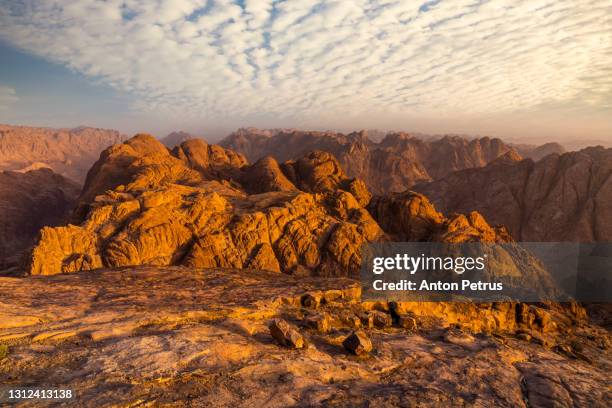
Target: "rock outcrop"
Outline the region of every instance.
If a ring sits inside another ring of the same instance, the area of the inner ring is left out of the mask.
[[[99,157],[100,152],[112,145],[124,141],[125,136],[114,130],[81,127],[70,129],[57,129],[20,126],[0,125],[0,170],[16,170],[25,169],[33,165],[50,167],[57,173],[79,183],[83,182],[90,167]]]
[[[560,155],[552,154],[537,162],[530,160],[497,160],[482,168],[459,171],[440,180],[415,186],[416,190],[426,195],[441,211],[467,213],[475,210],[484,215],[489,222],[505,225],[515,240],[553,242],[557,241],[588,242],[598,241],[607,242],[612,240],[612,148],[595,147]]]
[[[457,170],[483,166],[513,149],[498,139],[485,137],[471,140],[456,136],[447,136],[439,139],[427,140],[402,133],[389,133],[381,142],[375,142],[369,139],[366,131],[352,133],[347,135],[335,132],[312,132],[288,130],[263,131],[251,128],[238,130],[223,140],[220,144],[243,154],[251,161],[255,161],[266,156],[271,156],[280,161],[295,160],[315,150],[325,151],[334,155],[348,176],[362,179],[373,193],[400,192],[409,188],[417,182],[437,179]]]
[[[468,215],[460,214],[453,214],[448,218],[436,210],[432,203],[424,195],[409,191],[402,193],[395,193],[383,196],[378,196],[373,199],[368,208],[383,230],[390,234],[395,241],[417,242],[422,241],[458,243],[467,242],[509,242],[513,240],[503,226],[491,227],[479,212],[472,211]]]
[[[364,242],[375,240],[385,234],[362,206],[369,198],[361,183],[346,178],[331,155],[313,154],[300,161],[283,164],[280,168],[292,168],[293,181],[305,190],[298,189],[286,176],[282,181],[286,188],[276,188],[248,177],[253,173],[241,156],[218,146],[211,146],[200,140],[185,141],[171,152],[150,135],[138,135],[122,144],[113,146],[102,153],[99,161],[92,167],[79,200],[77,225],[42,229],[40,240],[32,252],[29,272],[33,274],[52,274],[99,268],[142,264],[245,268],[323,275],[356,274],[360,263],[359,247]],[[272,166],[272,173],[279,177],[278,166]],[[262,194],[245,194],[258,189]],[[260,163],[259,168],[271,168]]]
[[[65,223],[76,202],[79,192],[79,188],[77,184],[55,173],[49,169],[43,168],[38,170],[33,170],[23,173],[7,171],[0,173],[0,270],[18,266],[25,251],[34,244],[39,231],[44,226],[53,226]]]

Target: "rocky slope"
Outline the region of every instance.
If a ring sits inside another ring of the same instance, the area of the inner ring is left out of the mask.
[[[372,142],[365,131],[353,133],[347,135],[335,132],[311,132],[292,130],[262,131],[250,128],[238,130],[223,140],[220,144],[243,154],[250,160],[254,161],[266,156],[272,156],[280,161],[296,159],[313,150],[320,150],[332,153],[349,176],[362,179],[373,193],[396,192],[404,191],[419,181],[438,179],[456,170],[483,166],[500,156],[512,150],[499,139],[482,138],[470,140],[461,137],[449,136],[434,140],[426,140],[401,133],[391,133],[379,142]]]
[[[612,157],[612,149],[597,147],[559,155],[549,155],[537,162],[530,160],[517,161],[516,158],[503,157],[483,168],[463,170],[452,174],[440,180],[415,186],[417,190],[429,197],[441,211],[461,212],[478,211],[491,223],[505,225],[514,238],[521,241],[541,241],[608,242],[612,240]]]
[[[81,127],[70,129],[58,129],[20,126],[0,125],[0,170],[19,170],[34,165],[45,165],[51,168],[57,173],[78,182],[82,182],[91,166],[98,158],[100,152],[109,146],[123,141],[125,137],[117,131],[85,127]]]
[[[489,305],[425,303],[421,304],[361,303],[357,284],[347,279],[315,279],[249,270],[187,269],[175,267],[139,267],[85,272],[78,274],[0,279],[0,344],[5,352],[0,357],[0,382],[5,385],[69,388],[77,394],[68,406],[233,406],[244,407],[327,406],[344,407],[367,406],[402,406],[605,407],[612,396],[608,382],[611,365],[610,334],[585,322],[583,315],[544,305],[528,307],[509,303]],[[280,318],[290,325],[303,348],[293,350],[278,344],[269,328],[270,322]],[[372,351],[356,357],[342,345],[356,328],[372,344]],[[19,406],[35,406],[35,402],[23,401]]]
[[[65,223],[76,202],[79,192],[79,185],[47,169],[39,169],[23,173],[7,171],[0,171],[0,271],[17,266],[25,250],[30,248],[34,244],[40,229],[44,226],[53,226]]]

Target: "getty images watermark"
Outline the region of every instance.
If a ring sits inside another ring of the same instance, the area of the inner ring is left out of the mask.
[[[612,243],[583,244],[579,243],[465,243],[461,244],[419,242],[415,243],[366,243],[362,248],[361,282],[364,299],[373,300],[436,301],[474,301],[478,302],[509,301],[531,302],[552,301],[562,302],[573,300],[588,302],[610,302],[612,298]]]

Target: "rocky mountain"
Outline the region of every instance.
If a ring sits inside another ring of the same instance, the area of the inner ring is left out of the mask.
[[[437,179],[457,170],[483,166],[512,149],[500,140],[486,137],[471,140],[456,136],[450,136],[427,140],[402,133],[389,133],[379,142],[373,142],[365,131],[346,134],[335,132],[323,132],[288,130],[262,131],[257,129],[250,128],[238,130],[223,140],[220,144],[245,155],[249,160],[254,161],[266,156],[271,156],[280,161],[296,159],[313,150],[320,150],[332,153],[349,176],[362,179],[373,193],[400,192],[409,188],[417,182]]]
[[[114,145],[103,152],[89,173],[78,204],[78,225],[42,229],[41,238],[32,253],[30,268],[31,274],[51,274],[99,268],[146,264],[159,265],[183,265],[193,267],[225,267],[261,269],[311,275],[356,275],[361,260],[359,251],[361,243],[393,238],[398,232],[409,238],[417,235],[411,230],[396,230],[395,222],[385,218],[385,208],[395,205],[413,209],[412,201],[419,201],[422,207],[429,207],[430,229],[419,232],[419,239],[464,241],[475,240],[508,240],[506,233],[491,227],[479,215],[445,217],[436,212],[424,196],[412,195],[373,198],[362,180],[348,178],[333,155],[319,151],[312,152],[297,160],[290,160],[280,164],[270,157],[249,166],[244,157],[230,150],[194,139],[184,142],[170,151],[152,136],[138,135],[122,144]],[[415,215],[408,211],[401,216],[409,218]],[[407,220],[397,225],[411,225],[411,221]],[[389,225],[388,233],[379,225]]]
[[[515,158],[503,157],[482,168],[471,169],[455,172],[440,180],[415,186],[416,190],[428,196],[442,212],[461,212],[478,211],[492,223],[505,225],[514,238],[521,241],[563,241],[586,242],[600,241],[607,242],[612,240],[612,156],[612,148],[593,147],[576,152],[549,155],[537,162],[529,159],[519,161]]]
[[[40,229],[44,226],[53,226],[65,223],[76,202],[80,189],[77,184],[59,175],[48,169],[44,168],[23,173],[8,171],[0,171],[0,271],[18,265],[24,252],[34,244]]]
[[[22,126],[0,125],[0,170],[18,170],[27,168],[32,165],[50,167],[57,173],[78,182],[83,182],[90,167],[98,158],[101,151],[110,146],[124,140],[125,136],[114,130],[81,127],[70,129],[58,129]]]
[[[550,154],[556,154],[560,155],[566,152],[566,150],[561,144],[554,142],[550,142],[540,145],[534,145],[524,144],[512,145],[513,148],[518,152],[521,157],[533,159],[535,161],[539,160]]]
[[[185,141],[192,139],[196,139],[197,137],[189,133],[182,131],[176,131],[169,134],[163,138],[159,141],[167,147],[172,148],[180,144]]]

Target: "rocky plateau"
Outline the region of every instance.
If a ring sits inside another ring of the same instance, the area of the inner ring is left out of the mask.
[[[6,385],[31,385],[70,388],[77,396],[64,406],[101,406],[180,407],[184,406],[247,407],[327,406],[338,407],[396,406],[543,407],[607,407],[610,400],[610,333],[588,323],[580,306],[563,310],[553,305],[528,306],[507,303],[488,305],[430,303],[426,304],[361,303],[358,283],[346,278],[327,279],[298,277],[248,269],[203,269],[147,266],[97,270],[73,274],[19,278],[0,278],[0,342],[5,352],[0,358],[0,381]],[[268,326],[279,320],[296,332],[298,348],[279,344]],[[354,355],[347,340],[356,333],[370,343],[371,351]],[[17,406],[38,406],[31,402],[24,401]]]

